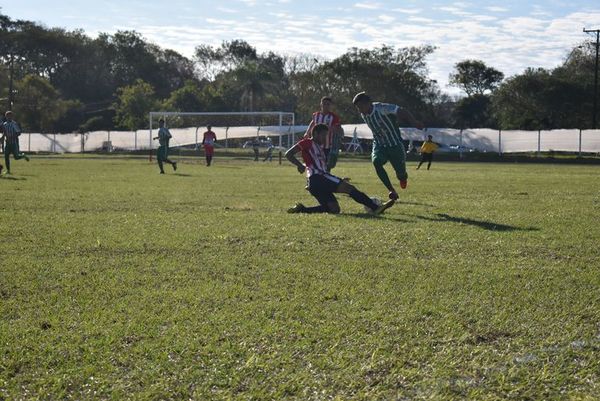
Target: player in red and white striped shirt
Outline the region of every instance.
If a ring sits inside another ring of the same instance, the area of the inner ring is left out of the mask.
[[[394,204],[394,200],[378,205],[368,196],[349,183],[327,172],[327,167],[324,149],[324,145],[330,128],[324,124],[316,124],[313,128],[311,138],[304,138],[286,152],[286,158],[295,165],[300,173],[306,172],[308,179],[308,188],[310,192],[319,202],[319,206],[307,207],[299,203],[289,210],[290,213],[331,213],[336,214],[340,212],[340,207],[334,193],[341,193],[349,195],[355,201],[366,206],[375,214],[379,214]],[[295,155],[301,151],[304,164],[299,161]]]
[[[317,124],[323,124],[327,125],[329,129],[327,137],[324,145],[325,155],[327,163],[328,171],[334,168],[337,162],[338,154],[344,134],[339,116],[331,110],[333,106],[333,100],[329,97],[322,97],[320,104],[320,111],[313,113],[311,121],[305,135],[305,138],[310,137],[313,129]]]

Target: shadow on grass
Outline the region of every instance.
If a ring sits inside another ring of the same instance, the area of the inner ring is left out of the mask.
[[[431,207],[435,207],[437,206],[429,204],[417,202],[405,201],[397,200],[396,203],[396,205],[409,205],[420,206]]]
[[[23,181],[27,180],[26,178],[22,177],[16,177],[8,175],[0,175],[0,179],[6,180],[19,181]]]
[[[435,214],[436,218],[434,218],[423,216],[415,216],[418,218],[423,220],[439,222],[451,222],[469,225],[481,228],[486,230],[493,231],[539,231],[539,229],[534,227],[528,227],[524,228],[501,224],[493,222],[487,221],[483,221],[460,217],[455,217],[447,214],[439,213]]]
[[[385,214],[386,213],[379,215],[374,215],[367,213],[343,213],[343,212],[336,216],[345,217],[349,217],[361,219],[379,219],[388,220],[406,223],[413,223],[414,221],[399,218],[391,217],[390,216]]]
[[[175,176],[186,177],[192,177],[194,176],[190,174],[180,173],[173,173],[175,174],[171,174]]]

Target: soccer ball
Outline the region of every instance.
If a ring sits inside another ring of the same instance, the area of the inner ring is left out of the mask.
[[[371,197],[371,199],[378,207],[382,205],[382,201],[380,198],[376,197]],[[365,204],[364,209],[367,213],[373,213],[373,210],[367,206]]]

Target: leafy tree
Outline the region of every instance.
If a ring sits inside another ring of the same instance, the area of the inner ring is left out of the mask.
[[[144,128],[148,128],[148,116],[149,112],[155,110],[160,106],[155,96],[155,92],[152,86],[142,80],[138,80],[132,85],[117,89],[118,94],[117,101],[114,105],[116,111],[115,122],[119,127],[130,130],[136,130]]]
[[[52,132],[55,128],[55,123],[64,116],[70,108],[80,107],[79,103],[61,99],[60,94],[50,83],[47,79],[34,75],[30,74],[16,84],[18,94],[15,103],[15,112],[20,123],[29,131]]]
[[[544,69],[528,69],[522,74],[509,78],[495,93],[493,97],[493,107],[501,128],[506,129],[527,129],[531,130],[544,129],[573,128],[585,128],[590,121],[584,117],[591,114],[591,108],[586,100],[586,90],[582,84],[568,79],[563,75]]]
[[[258,58],[257,50],[244,40],[225,41],[218,47],[203,45],[197,46],[195,52],[195,61],[198,65],[201,76],[210,80],[214,80],[219,73],[232,70],[237,68],[248,61],[256,61]]]
[[[491,100],[490,96],[481,94],[474,94],[474,95],[460,99],[457,102],[453,113],[456,123],[455,125],[461,128],[494,128],[498,126],[492,115],[491,108]]]
[[[468,96],[481,95],[491,92],[496,88],[504,78],[504,74],[492,67],[488,67],[483,61],[477,60],[464,60],[455,65],[456,72],[450,75],[450,84],[461,88]]]
[[[195,81],[187,81],[184,86],[172,92],[170,96],[163,104],[163,108],[170,111],[193,112],[202,111],[205,107],[202,90]]]
[[[359,122],[360,118],[351,103],[352,97],[358,92],[364,90],[377,100],[400,104],[414,111],[419,118],[427,117],[431,100],[436,98],[438,91],[436,83],[427,78],[427,70],[426,57],[434,51],[434,47],[428,46],[395,49],[392,45],[373,49],[362,49],[354,48],[334,60],[318,64],[314,69],[296,74],[291,77],[292,92],[298,97],[297,109],[302,118],[307,119],[318,104],[318,100],[324,95],[331,95],[336,103],[336,108],[345,122]]]

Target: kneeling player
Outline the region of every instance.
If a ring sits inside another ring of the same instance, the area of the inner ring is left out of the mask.
[[[368,207],[375,214],[379,214],[394,204],[394,199],[378,206],[373,200],[350,184],[335,176],[327,173],[327,166],[325,154],[323,148],[330,128],[324,124],[318,124],[313,127],[312,138],[304,138],[286,152],[286,158],[295,165],[300,173],[306,172],[309,181],[308,188],[310,192],[319,202],[319,206],[307,207],[299,203],[287,211],[291,213],[331,213],[336,214],[340,212],[340,207],[334,193],[348,194],[353,200]],[[295,156],[298,152],[302,152],[303,165]]]

